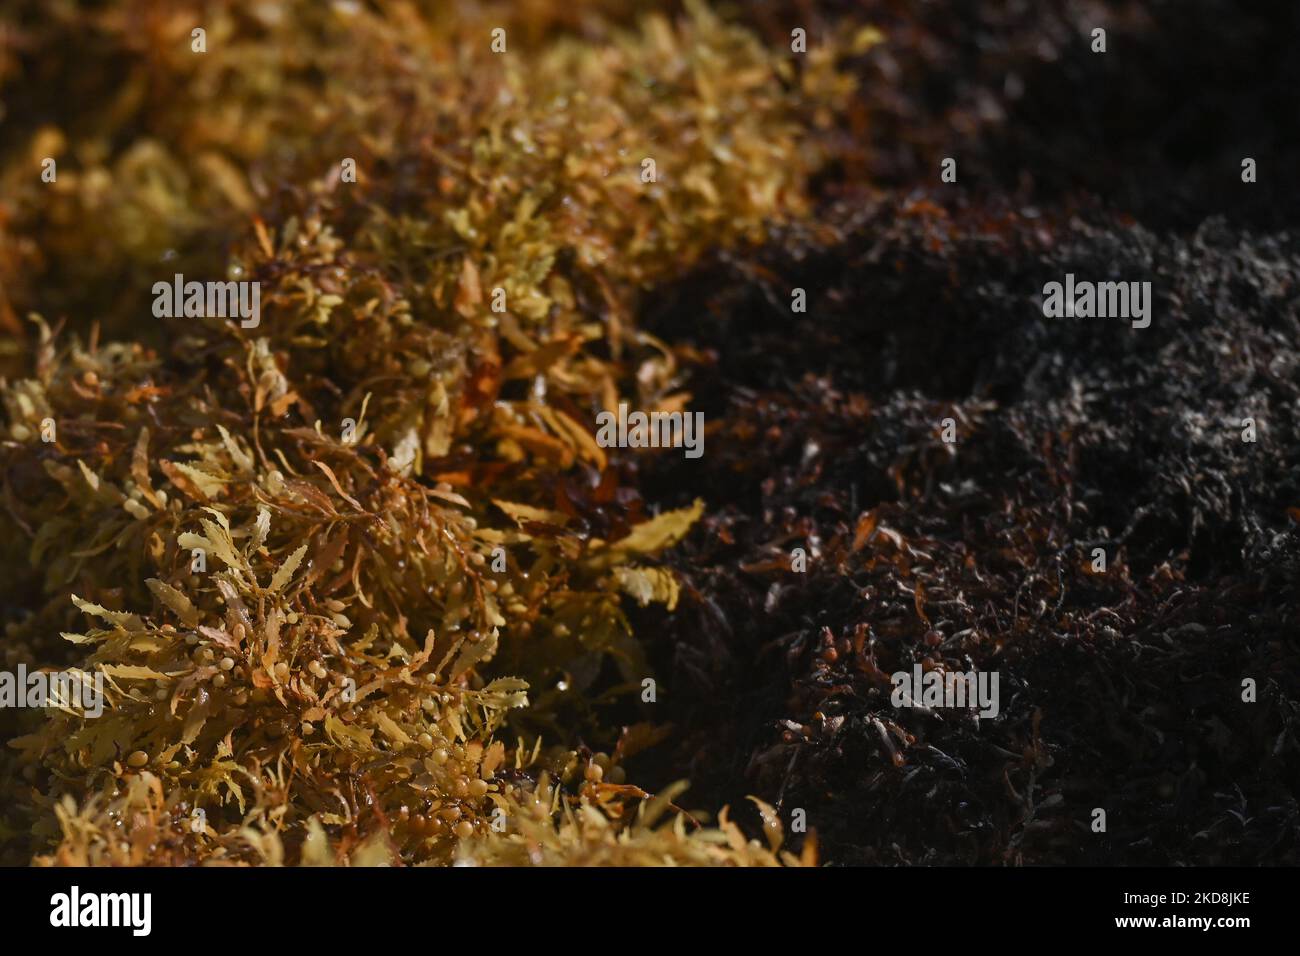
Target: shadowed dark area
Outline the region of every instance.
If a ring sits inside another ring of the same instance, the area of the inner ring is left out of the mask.
[[[825,178],[821,229],[792,230],[758,253],[721,257],[675,289],[648,298],[641,319],[656,334],[708,356],[688,387],[711,424],[703,460],[658,452],[642,473],[645,497],[677,506],[701,494],[711,510],[675,563],[690,592],[676,615],[646,612],[638,632],[664,635],[653,650],[678,738],[671,758],[645,756],[646,774],[691,777],[693,803],[739,807],[753,793],[789,814],[802,808],[830,863],[1294,864],[1300,818],[1296,740],[1300,671],[1294,626],[1299,565],[1300,244],[1285,228],[1295,221],[1295,65],[1280,12],[1265,4],[1014,4],[882,5],[869,11],[891,40],[863,59],[875,151],[860,160],[885,193],[862,190],[847,165]],[[890,673],[922,667],[999,672],[1001,713],[994,721],[893,707]],[[1125,318],[1044,318],[1042,286],[1071,272],[1092,281],[1151,281],[1152,326],[1135,330]],[[1088,50],[1089,9],[1109,31],[1106,55]],[[959,184],[938,183],[939,158],[959,156]],[[1260,182],[1241,182],[1241,156],[1258,159]],[[807,313],[791,312],[793,288],[807,290]],[[807,554],[806,572],[792,571],[793,548]],[[1106,832],[1092,830],[1096,808],[1107,812]],[[942,441],[943,420],[951,418],[957,441]],[[1258,697],[1242,701],[1247,677]]]

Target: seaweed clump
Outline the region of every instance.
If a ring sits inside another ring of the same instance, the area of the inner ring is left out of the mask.
[[[1300,857],[1300,674],[1296,632],[1300,562],[1300,350],[1300,237],[1294,229],[1300,193],[1288,176],[1242,181],[1243,156],[1275,170],[1294,168],[1300,140],[1282,117],[1297,112],[1296,59],[1285,49],[1297,11],[1262,3],[976,3],[868,6],[887,41],[851,63],[869,102],[869,124],[850,113],[858,152],[821,176],[817,221],[779,230],[762,253],[721,253],[645,305],[638,323],[700,359],[686,383],[713,424],[711,453],[696,463],[661,454],[643,463],[641,493],[673,507],[701,495],[711,507],[669,560],[682,578],[678,611],[641,610],[634,623],[673,693],[664,703],[676,730],[668,750],[646,751],[629,769],[645,785],[686,773],[696,799],[715,806],[755,794],[784,816],[803,809],[828,863],[899,865],[1294,865]],[[1139,330],[1118,319],[1045,319],[1040,290],[1069,272],[1104,280],[1149,280],[1155,295],[1151,327]],[[893,706],[891,674],[918,666],[929,672],[1000,674],[1001,710],[991,721],[953,710]],[[831,1],[811,8],[812,30],[831,27],[850,5]],[[1088,40],[1098,24],[1108,29],[1110,53],[1094,55]],[[777,28],[787,15],[780,3],[754,12]],[[789,289],[807,290],[807,312],[791,311]],[[947,156],[958,158],[958,182],[938,178]],[[1094,830],[1096,808],[1108,813],[1106,832]]]
[[[5,667],[73,669],[105,680],[106,713],[92,720],[74,706],[4,713],[0,839],[6,861],[60,864],[575,862],[792,863],[813,859],[780,853],[780,823],[765,809],[766,848],[720,817],[717,826],[627,782],[622,760],[663,735],[643,718],[619,722],[650,668],[624,613],[627,601],[675,606],[679,583],[659,558],[699,519],[702,502],[652,515],[630,480],[635,470],[594,443],[589,421],[622,398],[650,411],[686,404],[676,353],[630,322],[639,290],[682,274],[709,250],[763,241],[772,223],[806,216],[809,179],[825,160],[821,130],[853,89],[828,45],[798,61],[696,5],[676,20],[655,14],[630,27],[592,10],[579,16],[533,4],[527,25],[503,6],[429,18],[402,4],[381,15],[360,5],[302,3],[245,12],[213,4],[197,18],[175,10],[18,4],[5,38],[0,94],[12,108],[1,167],[0,320],[6,328],[0,454]],[[261,322],[150,318],[148,288],[173,276],[261,283]],[[39,179],[42,156],[58,159],[57,181]],[[490,30],[505,28],[509,53],[493,52]],[[207,52],[191,51],[192,27],[207,29]]]
[[[659,298],[642,323],[708,357],[694,383],[715,424],[714,453],[696,464],[661,455],[643,469],[643,492],[664,501],[694,493],[719,503],[668,559],[682,575],[682,604],[671,618],[648,608],[637,629],[657,636],[650,653],[676,689],[667,705],[677,730],[667,767],[686,770],[709,799],[725,803],[743,792],[807,815],[829,860],[862,864],[1280,865],[1296,862],[1300,823],[1296,738],[1300,699],[1293,620],[1300,600],[1300,434],[1297,430],[1300,246],[1294,233],[1245,233],[1214,217],[1189,234],[1157,234],[1092,208],[1086,216],[959,202],[946,209],[924,196],[836,207],[815,235],[795,226],[753,261],[725,257]],[[1152,327],[1135,331],[1117,320],[1048,320],[1026,292],[1068,272],[1150,276],[1157,295]],[[917,667],[941,673],[998,672],[1002,707],[994,721],[967,712],[895,707],[890,675]],[[778,290],[813,288],[806,319],[771,304]],[[1105,834],[1089,828],[1094,807],[1110,815]],[[795,547],[807,553],[806,571],[791,567]],[[665,772],[650,759],[639,779]]]

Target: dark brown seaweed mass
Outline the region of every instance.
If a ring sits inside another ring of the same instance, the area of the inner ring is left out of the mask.
[[[717,354],[699,396],[714,403],[712,452],[696,464],[663,455],[644,474],[643,493],[670,502],[677,486],[725,503],[708,514],[673,560],[684,581],[678,613],[634,622],[652,640],[652,659],[671,674],[667,706],[680,735],[665,769],[692,777],[695,798],[726,802],[742,791],[809,814],[826,857],[837,862],[1236,863],[1295,861],[1297,701],[1300,697],[1295,628],[1300,575],[1299,326],[1296,308],[1300,253],[1293,242],[1238,233],[1212,221],[1188,237],[1159,239],[1137,227],[1064,225],[966,209],[953,219],[892,201],[858,215],[839,243],[792,259],[788,236],[763,263],[762,282],[721,263],[659,305],[649,327]],[[1023,291],[1068,268],[1141,271],[1162,289],[1151,328],[1139,331],[1118,320],[1049,320]],[[1000,671],[1002,712],[994,722],[894,709],[888,675],[915,665]],[[762,284],[819,289],[801,322],[769,305]],[[807,574],[791,574],[788,552],[798,545],[811,553]],[[949,416],[959,423],[956,446],[942,443],[936,423]],[[1242,443],[1240,419],[1251,416],[1261,427],[1257,444]],[[1108,810],[1107,834],[1089,832],[1092,808]],[[1259,685],[1258,703],[1241,702],[1244,677]],[[1092,572],[1093,547],[1106,549],[1107,573]]]
[[[751,792],[815,822],[823,858],[840,863],[1294,864],[1300,857],[1300,722],[1300,257],[1296,127],[1279,121],[1300,108],[1295,59],[1283,50],[1296,15],[1264,4],[893,4],[872,13],[889,40],[860,65],[871,97],[867,172],[892,188],[882,195],[829,175],[816,227],[787,230],[759,257],[720,256],[644,309],[642,325],[709,358],[690,386],[714,423],[710,454],[696,464],[661,454],[643,471],[642,493],[667,505],[698,493],[714,506],[673,559],[684,580],[677,614],[646,613],[634,621],[674,692],[665,699],[679,735],[672,750],[629,772],[691,776],[695,800],[714,805]],[[890,706],[888,674],[925,661],[949,670],[998,669],[1004,709],[996,722],[925,716]],[[1040,290],[1066,273],[1154,282],[1154,322],[1142,331],[1119,319],[1044,319]],[[940,158],[959,156],[962,188],[935,186]],[[1110,27],[1110,53],[1094,57],[1083,38],[1095,23]],[[1244,155],[1275,172],[1251,185],[1239,180]],[[789,574],[789,550],[816,549],[806,575]],[[938,422],[949,415],[961,424],[957,445],[941,443]],[[808,313],[790,315],[787,289],[809,289]],[[1091,552],[1105,547],[1110,570],[1093,574]],[[1107,833],[1091,831],[1093,808],[1107,809]],[[1242,442],[1242,419],[1258,423],[1258,442]],[[1258,702],[1242,703],[1245,677],[1257,682]]]

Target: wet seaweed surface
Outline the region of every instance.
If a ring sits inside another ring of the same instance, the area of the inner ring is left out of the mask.
[[[212,4],[209,59],[189,56],[190,15],[121,5],[16,5],[0,23],[0,81],[9,140],[0,150],[0,359],[4,665],[96,669],[113,678],[110,713],[98,724],[70,711],[0,713],[0,862],[54,864],[1293,864],[1299,861],[1300,263],[1295,12],[1257,1],[887,3],[664,4],[645,17],[620,4],[467,5],[436,16],[402,5],[288,3],[281,14]],[[143,289],[180,272],[261,280],[267,312],[256,333],[208,318],[187,324],[140,321]],[[704,453],[599,446],[589,422],[618,403],[704,413]],[[1044,317],[1042,287],[1065,277],[1152,283],[1152,321]],[[998,716],[891,704],[891,674],[914,669],[999,674]],[[30,172],[47,151],[60,157],[60,186],[44,192]],[[498,59],[483,39],[495,23],[509,26],[512,55]],[[653,151],[663,181],[638,180],[638,156]],[[364,175],[345,187],[336,167],[354,154]],[[808,56],[788,55],[794,24],[807,28]],[[1107,28],[1107,52],[1089,49],[1094,27]],[[957,159],[957,182],[939,180],[944,157]]]

